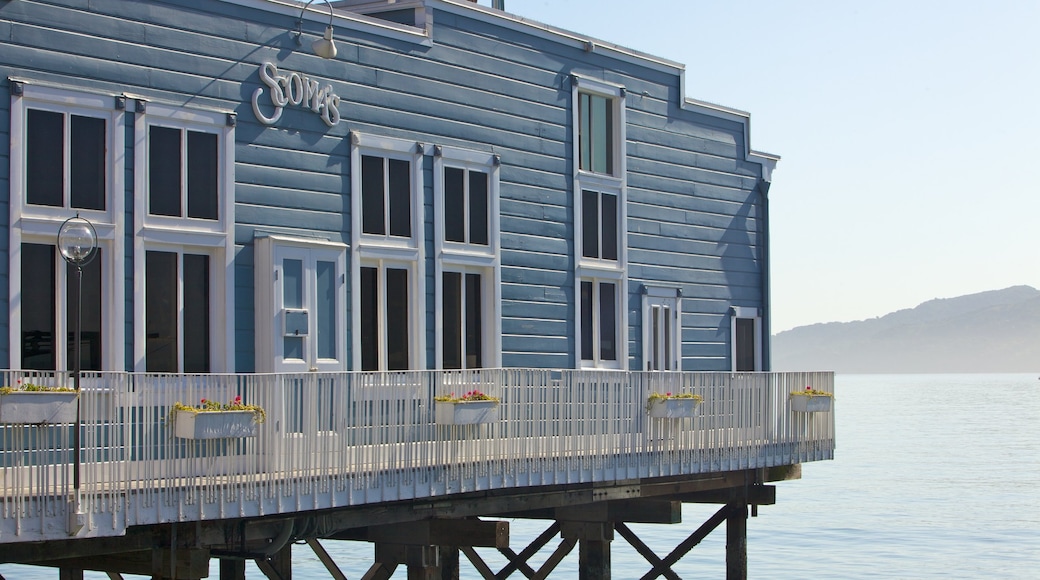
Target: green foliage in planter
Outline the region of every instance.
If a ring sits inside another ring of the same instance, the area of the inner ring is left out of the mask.
[[[243,403],[241,395],[237,395],[230,403],[223,403],[203,398],[198,406],[192,406],[186,405],[178,401],[173,405],[171,415],[177,411],[183,411],[195,413],[230,411],[246,411],[253,412],[255,423],[262,423],[266,421],[266,411],[260,406]]]

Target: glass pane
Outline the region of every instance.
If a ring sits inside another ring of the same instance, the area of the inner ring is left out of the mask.
[[[672,352],[673,348],[673,340],[671,320],[673,315],[671,308],[662,308],[663,328],[664,358],[664,370],[673,370],[672,365],[673,356]]]
[[[55,206],[64,206],[63,178],[64,172],[64,116],[60,113],[29,109],[27,116],[26,159],[26,199],[28,204]]]
[[[361,170],[362,198],[362,229],[364,233],[371,234],[385,235],[384,174],[384,162],[383,158],[371,156],[362,156]]]
[[[466,274],[466,368],[479,368],[483,367],[482,358],[482,299],[481,284],[481,276],[477,274]]]
[[[579,94],[579,168],[583,170],[591,170],[591,150],[590,141],[591,119],[590,95],[586,94]]]
[[[80,321],[81,331],[78,354],[80,358],[80,370],[102,370],[102,281],[102,256],[100,247],[95,257],[83,267],[82,278],[82,291],[83,317]],[[66,264],[67,328],[68,339],[67,343],[68,347],[67,366],[68,370],[74,370],[74,362],[77,355],[75,337],[75,326],[78,314],[77,287],[77,269],[70,264]]]
[[[411,237],[411,200],[410,161],[396,159],[389,159],[389,184],[390,236]]]
[[[618,256],[618,227],[617,204],[617,196],[610,194],[603,194],[601,198],[602,200],[602,225],[601,258],[607,260],[617,260]]]
[[[583,190],[582,195],[582,256],[592,258],[600,258],[598,243],[599,245],[599,193],[594,191]]]
[[[386,301],[386,320],[387,370],[405,370],[409,368],[409,335],[408,326],[409,314],[408,291],[408,271],[403,269],[395,269],[387,268],[386,273],[387,296]]]
[[[204,255],[184,254],[183,259],[183,282],[184,334],[183,347],[184,355],[183,370],[187,373],[201,373],[210,372],[210,315],[209,256]]]
[[[71,120],[71,173],[70,177],[71,207],[78,208],[100,210],[105,210],[106,123],[104,119],[72,115]]]
[[[616,350],[616,285],[612,283],[599,283],[600,317],[599,321],[600,335],[600,359],[606,361],[613,361],[617,359]]]
[[[580,285],[581,323],[581,356],[582,360],[593,360],[593,286],[591,282],[586,281],[582,281]]]
[[[146,371],[151,372],[177,372],[178,346],[177,293],[177,254],[169,252],[149,251],[146,254],[146,286],[145,290],[146,312],[145,316],[146,338]]]
[[[303,341],[304,337],[300,336],[286,336],[283,340],[283,358],[301,360],[304,358],[303,347]]]
[[[469,203],[470,237],[469,242],[473,244],[488,245],[489,237],[488,199],[489,195],[489,174],[472,170],[469,174]]]
[[[444,218],[445,240],[456,242],[465,242],[465,213],[464,170],[450,167],[444,169]]]
[[[295,259],[284,259],[282,264],[283,276],[283,308],[303,308],[303,265],[301,260]]]
[[[50,245],[30,244],[21,244],[21,365],[22,369],[47,370],[56,370],[55,350],[53,342],[56,330],[56,277],[55,268],[56,248]]]
[[[752,318],[736,318],[736,359],[735,370],[739,372],[751,372],[755,371],[756,348],[755,339],[755,320]]]
[[[462,291],[461,274],[456,272],[444,272],[442,279],[443,302],[442,307],[442,366],[446,369],[462,369]]]
[[[337,359],[336,353],[337,339],[335,330],[337,317],[336,306],[336,263],[327,261],[318,261],[316,265],[316,289],[315,320],[317,328],[317,357],[324,359]]]
[[[188,188],[187,195],[188,217],[214,220],[218,219],[218,163],[219,159],[218,146],[218,136],[214,134],[188,131],[188,149],[187,153],[188,161],[187,174]]]
[[[181,216],[181,130],[155,126],[150,126],[149,134],[149,213],[156,215]]]
[[[379,346],[378,323],[378,272],[376,268],[362,267],[360,289],[361,294],[360,303],[361,333],[361,370],[371,371],[378,370],[378,350]]]
[[[653,306],[650,310],[652,323],[650,331],[651,335],[651,359],[652,365],[649,370],[661,370],[662,368],[660,353],[660,344],[661,332],[660,323],[661,309],[657,306]]]
[[[611,144],[612,136],[610,102],[607,98],[600,96],[591,96],[591,130],[590,142],[591,146],[591,170],[600,173],[612,174],[612,149]]]

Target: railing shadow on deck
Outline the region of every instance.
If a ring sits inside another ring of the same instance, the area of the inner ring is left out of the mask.
[[[485,369],[468,371],[204,375],[85,373],[80,394],[79,489],[75,488],[74,424],[0,424],[0,543],[58,538],[119,535],[132,525],[266,515],[494,489],[697,474],[777,466],[834,458],[834,412],[798,413],[790,410],[789,393],[809,387],[833,392],[833,373],[707,373]],[[174,403],[197,404],[203,399],[226,402],[236,398],[265,408],[267,418],[254,437],[196,440],[175,437],[170,413]],[[473,425],[443,425],[435,422],[435,396],[478,389],[499,400],[497,421]],[[646,412],[650,393],[693,393],[705,399],[691,418],[651,419]],[[72,384],[68,374],[3,371],[4,386],[20,381],[44,385]]]

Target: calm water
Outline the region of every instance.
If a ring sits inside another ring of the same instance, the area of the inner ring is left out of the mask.
[[[844,375],[837,377],[838,448],[836,461],[805,464],[802,480],[778,483],[778,505],[761,507],[758,518],[749,520],[749,575],[753,578],[983,578],[1022,579],[1040,577],[1040,381],[1037,375]],[[639,536],[662,558],[716,510],[710,506],[685,506],[683,525],[633,526]],[[674,567],[682,578],[724,578],[724,527],[719,528]],[[350,579],[363,576],[373,553],[368,544],[328,541],[324,544]],[[613,544],[613,574],[619,580],[641,577],[651,567],[618,535]],[[296,578],[328,578],[328,574],[306,546],[295,546]],[[0,564],[0,573],[8,580],[57,579],[57,571]],[[511,546],[518,552],[549,524],[513,521]],[[551,577],[555,579],[576,578],[577,552],[576,548]],[[495,571],[506,562],[485,549],[482,553]],[[463,559],[463,579],[480,578]],[[531,563],[544,561],[558,542],[553,542]],[[264,576],[251,566],[247,576],[252,580]],[[88,579],[105,580],[104,574],[87,574]],[[406,578],[403,566],[393,578]]]

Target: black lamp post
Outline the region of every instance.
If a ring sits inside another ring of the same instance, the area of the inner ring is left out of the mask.
[[[92,223],[78,214],[74,217],[67,220],[60,227],[57,240],[59,250],[64,260],[76,268],[77,276],[77,308],[72,355],[74,360],[73,371],[74,388],[77,393],[77,409],[74,436],[74,469],[73,478],[76,504],[78,509],[80,484],[81,420],[80,385],[81,363],[82,278],[82,270],[97,254],[97,233]]]

